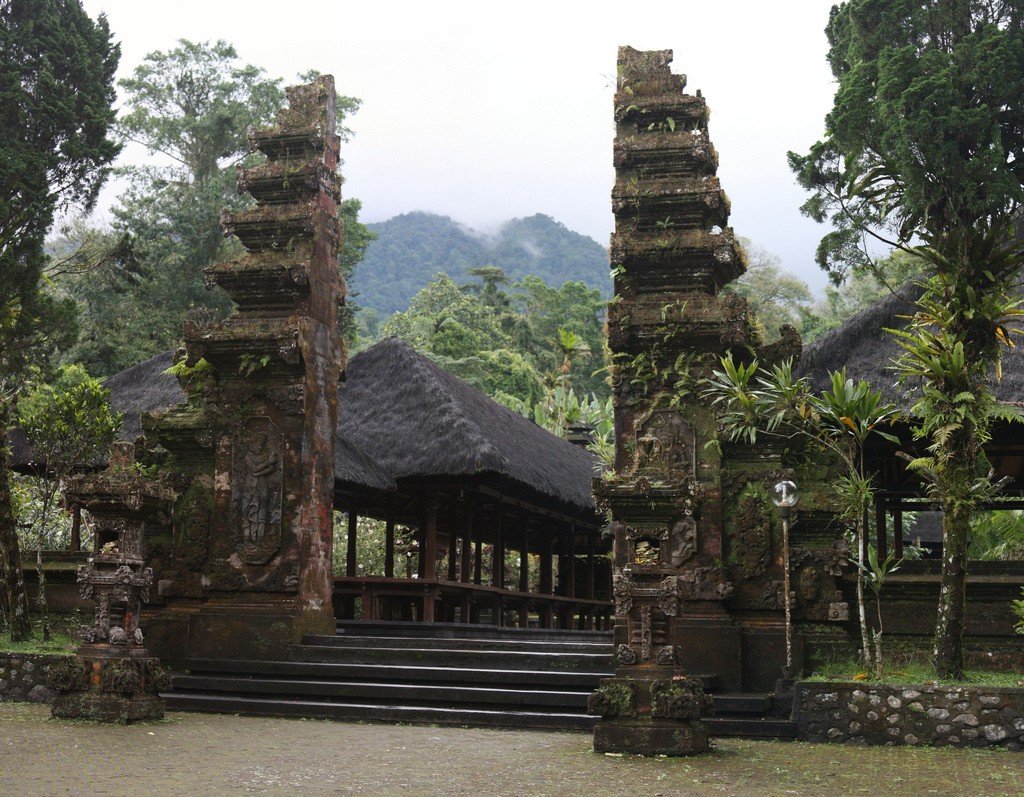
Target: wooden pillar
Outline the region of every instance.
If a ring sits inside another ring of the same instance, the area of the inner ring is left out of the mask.
[[[546,532],[544,536],[542,551],[540,555],[540,579],[539,592],[546,594],[553,594],[553,534]]]
[[[357,531],[358,515],[354,508],[349,508],[348,512],[346,570],[346,576],[353,577],[357,575],[356,561],[357,557]]]
[[[448,514],[447,532],[448,534],[448,551],[447,580],[453,582],[457,580],[457,559],[458,551],[456,529],[455,501],[453,496],[452,502],[452,506]]]
[[[894,539],[894,553],[897,559],[902,559],[903,555],[903,511],[901,507],[895,510],[894,515],[894,527],[893,531]]]
[[[524,513],[521,517],[522,526],[520,548],[520,567],[519,590],[522,592],[529,592],[529,516]]]
[[[595,595],[595,533],[589,532],[587,540],[587,581],[585,594],[587,598],[592,600]]]
[[[386,578],[394,578],[394,562],[395,526],[394,519],[389,515],[386,520],[385,539],[385,561],[384,568]]]
[[[461,564],[459,580],[463,583],[470,583],[472,575],[472,537],[475,520],[475,502],[471,500],[468,504],[466,513],[464,515],[462,527]]]
[[[886,506],[881,496],[876,496],[875,503],[876,527],[876,547],[879,561],[884,561],[888,555]]]
[[[481,529],[478,521],[476,529],[474,558],[473,571],[473,583],[478,584],[482,584],[482,544]]]
[[[72,510],[72,523],[70,539],[70,550],[73,552],[79,552],[81,549],[81,506],[78,504],[74,504]]]
[[[423,520],[421,526],[421,536],[419,570],[420,578],[436,579],[437,545],[437,519],[438,497],[436,492],[430,490],[425,499],[424,504]]]
[[[492,586],[500,588],[504,588],[505,584],[505,573],[504,562],[505,554],[504,525],[505,521],[503,505],[499,505],[499,511],[495,533],[495,539],[492,549]]]
[[[567,544],[567,569],[565,583],[566,595],[573,598],[577,597],[576,592],[575,572],[576,570],[575,544],[576,530],[574,523],[570,527],[570,535]]]

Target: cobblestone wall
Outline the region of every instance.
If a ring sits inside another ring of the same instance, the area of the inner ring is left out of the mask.
[[[66,657],[58,655],[24,654],[0,653],[0,701],[49,703],[56,694],[46,686],[47,676],[53,664]]]
[[[1024,750],[1024,689],[987,687],[962,688],[935,686],[882,686],[857,683],[799,682],[795,690],[793,715],[798,727],[799,738],[806,741],[857,744],[945,745],[978,747],[999,746],[1018,751]]]

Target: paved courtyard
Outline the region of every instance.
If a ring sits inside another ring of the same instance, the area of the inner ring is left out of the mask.
[[[713,755],[692,759],[618,757],[592,754],[588,734],[511,731],[365,724],[176,713],[160,724],[129,726],[109,726],[50,721],[48,706],[0,703],[0,795],[241,795],[450,795],[538,797],[559,796],[603,797],[607,795],[766,797],[781,795],[929,795],[987,797],[1024,794],[1024,754],[986,751],[847,747],[739,740],[720,740]]]

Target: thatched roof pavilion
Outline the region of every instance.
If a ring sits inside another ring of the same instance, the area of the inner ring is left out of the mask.
[[[540,592],[590,600],[595,610],[611,590],[601,555],[611,544],[600,535],[602,523],[590,491],[597,460],[588,450],[556,437],[443,370],[403,342],[392,337],[350,358],[340,393],[335,462],[335,507],[348,513],[347,578],[338,579],[337,592],[366,591],[355,560],[358,516],[382,519],[387,525],[384,580],[395,580],[395,525],[415,529],[420,584],[434,577],[429,561],[452,582],[481,585],[484,542],[492,547],[491,586],[505,591],[505,554],[508,547],[520,551],[519,593],[530,593],[530,555],[540,558]],[[122,414],[121,439],[133,440],[142,433],[140,414],[165,410],[186,400],[176,378],[168,374],[174,354],[168,350],[107,379],[111,407]],[[33,468],[31,449],[20,430],[12,430],[15,468]],[[554,583],[552,559],[558,556],[558,584]],[[520,611],[527,612],[531,604],[523,597]]]

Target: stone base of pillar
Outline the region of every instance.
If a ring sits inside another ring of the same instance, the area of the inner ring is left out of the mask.
[[[659,755],[680,756],[699,754],[709,750],[709,740],[706,724],[699,720],[687,720],[679,721],[659,719],[614,719],[600,721],[594,729],[594,751],[599,753],[610,752],[635,754],[649,756]]]
[[[674,668],[650,666],[622,667],[614,678],[604,679],[588,701],[588,712],[603,717],[595,727],[594,752],[613,752],[646,755],[684,756],[706,752],[710,748],[706,726],[701,718],[714,712],[712,699],[704,693],[700,680],[686,676]]]
[[[147,649],[104,644],[88,644],[80,647],[77,656],[53,667],[48,677],[48,686],[58,693],[50,705],[53,718],[68,719],[84,719],[102,722],[121,723],[139,721],[159,720],[164,718],[165,705],[158,693],[169,689],[170,679],[160,666],[159,660],[149,655]]]

